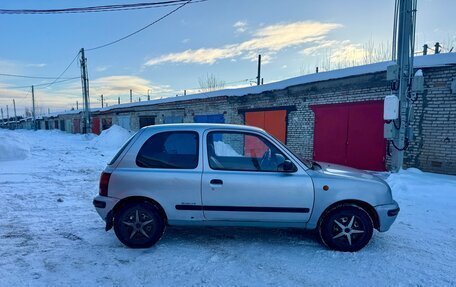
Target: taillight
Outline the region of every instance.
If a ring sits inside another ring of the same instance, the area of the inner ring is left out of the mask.
[[[111,173],[102,172],[100,179],[99,186],[99,195],[103,196],[107,196],[108,194],[108,187],[111,174]]]

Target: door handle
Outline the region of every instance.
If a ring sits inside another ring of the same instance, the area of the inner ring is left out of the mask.
[[[210,182],[210,184],[215,185],[223,185],[223,181],[219,179],[212,179]]]

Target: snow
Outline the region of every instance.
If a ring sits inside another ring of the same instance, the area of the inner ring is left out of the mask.
[[[113,125],[108,129],[102,131],[100,135],[92,139],[89,146],[105,150],[109,150],[118,149],[132,136],[131,132],[117,125]]]
[[[224,141],[215,141],[214,144],[215,154],[219,156],[242,156],[234,150],[232,146],[223,142]]]
[[[16,160],[20,160],[24,159],[28,157],[30,153],[30,147],[26,139],[17,134],[15,134],[12,136],[7,132],[1,129],[0,130],[0,161]]]
[[[100,173],[116,151],[93,148],[91,137],[47,131],[0,131],[3,137],[14,139],[26,138],[32,150],[30,156],[22,160],[0,162],[0,286],[267,286],[341,286],[456,286],[456,220],[456,177],[427,173],[414,169],[405,170],[387,177],[395,198],[401,206],[401,211],[391,230],[385,233],[375,232],[372,240],[366,248],[357,253],[343,253],[327,250],[318,243],[313,233],[292,229],[226,228],[168,228],[162,240],[153,248],[142,250],[128,249],[119,242],[112,231],[105,232],[103,222],[92,206],[92,200],[97,191]]]

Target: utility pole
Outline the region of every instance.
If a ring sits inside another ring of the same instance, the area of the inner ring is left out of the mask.
[[[13,107],[15,120],[17,121],[16,107],[15,100],[14,98],[13,101]]]
[[[150,101],[150,91],[148,88],[147,100]]]
[[[38,129],[37,128],[36,125],[36,121],[35,104],[35,98],[34,91],[34,87],[33,84],[31,88],[32,94],[32,122],[34,130]]]
[[[13,99],[13,105],[14,113],[15,125],[15,129],[17,126],[17,119],[16,108],[15,99]]]
[[[257,85],[260,85],[261,77],[261,55],[262,54],[258,55],[258,65],[257,80]]]
[[[120,97],[118,97],[118,103],[120,106]]]
[[[410,125],[411,109],[411,104],[410,95],[412,92],[413,68],[414,46],[413,39],[415,38],[416,0],[399,0],[399,14],[397,50],[397,60],[396,64],[388,68],[389,79],[393,80],[393,86],[396,91],[397,96],[399,100],[399,113],[398,118],[389,124],[394,130],[390,139],[392,146],[392,155],[391,160],[392,170],[396,172],[403,167],[404,153],[412,139],[412,130]],[[395,71],[390,74],[390,70]]]
[[[440,42],[436,42],[435,47],[435,54],[439,54],[440,53],[440,49],[441,47],[439,43]]]
[[[101,98],[101,106],[103,109],[104,105],[104,98],[102,93]]]
[[[132,89],[130,89],[130,103],[132,103]]]
[[[81,56],[80,62],[81,70],[82,93],[83,95],[83,112],[84,116],[83,133],[89,133],[90,125],[90,110],[89,89],[89,84],[87,66],[87,60],[85,57],[84,48],[81,48],[80,52]]]
[[[7,104],[6,106],[7,120],[7,125],[9,128],[9,108]]]
[[[79,109],[78,102],[77,100],[76,102],[76,110],[78,110]]]
[[[425,44],[423,46],[423,55],[427,55],[428,50],[428,46],[429,45]]]

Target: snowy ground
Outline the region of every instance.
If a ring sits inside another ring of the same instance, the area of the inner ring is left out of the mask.
[[[105,233],[102,222],[92,206],[92,198],[96,194],[99,174],[115,151],[101,151],[95,148],[92,140],[82,135],[72,135],[55,131],[0,131],[0,146],[2,138],[18,138],[22,144],[30,146],[30,154],[26,159],[0,162],[0,286],[208,286],[312,286],[319,285],[386,286],[390,285],[409,286],[456,286],[456,177],[432,174],[411,170],[390,176],[388,180],[402,209],[396,222],[388,233],[375,233],[369,245],[359,253],[340,253],[327,250],[318,243],[312,233],[295,230],[269,230],[245,228],[168,228],[163,238],[155,247],[145,250],[134,250],[126,248],[118,241],[112,231]]]

